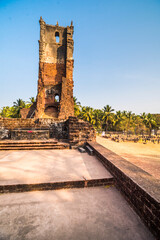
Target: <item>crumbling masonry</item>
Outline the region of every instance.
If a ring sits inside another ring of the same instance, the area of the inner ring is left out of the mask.
[[[49,25],[44,22],[41,16],[40,21],[40,29],[39,52],[39,74],[38,85],[37,106],[35,114],[36,118],[50,118],[66,119],[70,116],[74,116],[73,86],[73,62],[74,64],[73,55],[73,28],[74,30],[72,21],[70,26],[64,27],[60,27],[58,24],[54,25]]]
[[[44,22],[41,16],[40,21],[39,59],[39,67],[38,92],[36,102],[29,108],[21,109],[21,119],[0,119],[0,139],[8,138],[13,140],[36,139],[47,139],[54,138],[58,140],[64,141],[69,143],[71,147],[74,146],[81,145],[88,141],[95,141],[96,135],[93,126],[87,122],[85,122],[74,117],[73,83],[73,25],[72,21],[70,26],[64,27],[60,27],[58,24],[54,25],[49,25]]]

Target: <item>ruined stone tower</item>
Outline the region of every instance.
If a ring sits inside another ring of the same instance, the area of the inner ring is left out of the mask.
[[[35,118],[52,118],[65,119],[70,116],[74,116],[73,86],[73,62],[74,64],[73,55],[73,24],[71,21],[71,26],[64,27],[60,27],[58,24],[54,25],[49,25],[44,22],[41,16],[40,21],[40,29],[39,52],[39,75],[38,84],[37,105],[35,113]]]

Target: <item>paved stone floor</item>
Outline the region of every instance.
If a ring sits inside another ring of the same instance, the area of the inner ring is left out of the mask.
[[[0,196],[0,240],[25,240],[29,239],[40,240],[118,240],[152,240],[154,238],[147,228],[143,224],[139,217],[137,215],[130,207],[118,191],[113,187],[108,188],[102,187],[95,187],[97,188],[74,189],[21,193],[4,194]]]
[[[31,150],[25,151],[0,151],[0,185],[15,184],[43,183],[50,182],[70,181],[74,180],[95,179],[109,178],[112,177],[110,174],[103,166],[94,156],[90,156],[86,153],[81,153],[77,150]]]
[[[160,179],[160,144],[147,143],[147,144],[140,143],[126,142],[120,142],[118,143],[105,138],[99,137],[97,135],[97,142],[112,151],[124,158],[128,161],[139,167],[157,179]]]

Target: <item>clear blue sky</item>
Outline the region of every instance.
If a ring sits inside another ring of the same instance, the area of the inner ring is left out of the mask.
[[[148,112],[155,113],[160,113],[160,0],[52,0],[0,0],[0,107],[9,105],[10,107],[14,101],[19,98],[27,100],[32,96],[36,96],[37,92],[38,68],[39,19],[41,15],[46,23],[55,25],[58,19],[59,25],[68,26],[73,19],[74,27],[74,39],[75,43],[74,56],[75,61],[74,68],[74,94],[83,105],[98,108],[102,108],[109,103],[116,110],[130,110],[136,113]]]

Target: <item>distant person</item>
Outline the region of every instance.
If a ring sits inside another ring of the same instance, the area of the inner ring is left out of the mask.
[[[106,136],[105,135],[105,131],[102,132],[102,137]]]

